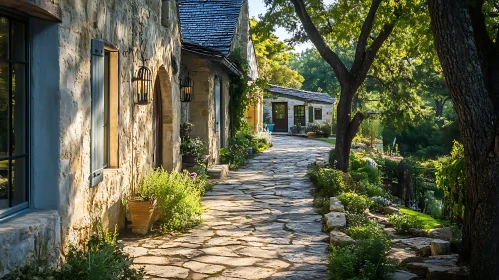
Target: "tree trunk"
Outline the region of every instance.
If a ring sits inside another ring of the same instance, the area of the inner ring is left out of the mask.
[[[499,201],[499,122],[497,110],[493,104],[494,97],[499,93],[488,87],[488,79],[499,79],[497,75],[491,77],[484,75],[483,69],[488,69],[480,63],[493,63],[494,59],[480,60],[480,45],[473,27],[479,26],[472,23],[467,0],[428,0],[432,28],[438,55],[442,66],[451,98],[453,102],[461,132],[465,151],[467,193],[465,207],[465,214],[463,230],[463,246],[461,254],[461,261],[470,262],[470,273],[471,279],[497,279],[499,272]]]
[[[438,99],[433,99],[435,100],[435,104],[436,116],[438,118],[437,122],[436,122],[439,128],[443,128],[442,127],[444,123],[444,120],[442,119],[441,118],[443,114],[443,110],[445,103]]]
[[[346,89],[342,91],[341,96],[346,98],[341,98],[337,107],[337,126],[335,150],[335,158],[336,164],[335,168],[344,172],[348,172],[350,148],[353,140],[364,117],[362,113],[358,112],[353,118],[351,118],[353,97],[355,96],[356,89],[351,87],[345,87]]]

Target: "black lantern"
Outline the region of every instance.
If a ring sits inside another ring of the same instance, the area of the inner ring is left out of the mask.
[[[135,103],[138,105],[146,105],[151,102],[152,88],[152,73],[147,67],[143,66],[138,69],[137,77],[132,78],[132,82],[137,82],[136,88],[136,92]]]
[[[187,76],[182,79],[180,85],[180,94],[181,102],[189,102],[192,100],[193,90],[193,83],[189,76],[189,74],[187,74]]]

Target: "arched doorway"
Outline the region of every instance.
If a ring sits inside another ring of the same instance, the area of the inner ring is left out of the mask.
[[[153,113],[153,127],[154,151],[153,166],[158,167],[162,166],[165,170],[170,171],[176,169],[176,167],[174,163],[178,153],[174,148],[174,119],[171,77],[165,67],[161,65],[156,78],[154,94]]]

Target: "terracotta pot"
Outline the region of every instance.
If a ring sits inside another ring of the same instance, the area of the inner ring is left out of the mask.
[[[316,138],[316,132],[308,132],[307,135],[307,137],[311,139]]]
[[[139,199],[132,198],[128,200],[128,204],[130,212],[132,225],[132,231],[133,233],[145,235],[149,230],[153,221],[155,214],[156,205],[156,201],[143,201]]]

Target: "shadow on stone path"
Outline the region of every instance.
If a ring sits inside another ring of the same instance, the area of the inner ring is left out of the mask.
[[[328,235],[321,231],[321,216],[316,214],[312,206],[311,184],[305,175],[307,166],[320,156],[326,158],[331,146],[326,142],[286,136],[273,136],[274,147],[257,156],[246,166],[237,171],[231,171],[228,179],[221,182],[203,198],[203,206],[208,209],[203,216],[204,222],[196,228],[182,235],[141,239],[125,239],[126,251],[132,255],[136,264],[144,266],[148,277],[152,279],[288,279],[326,279]]]

